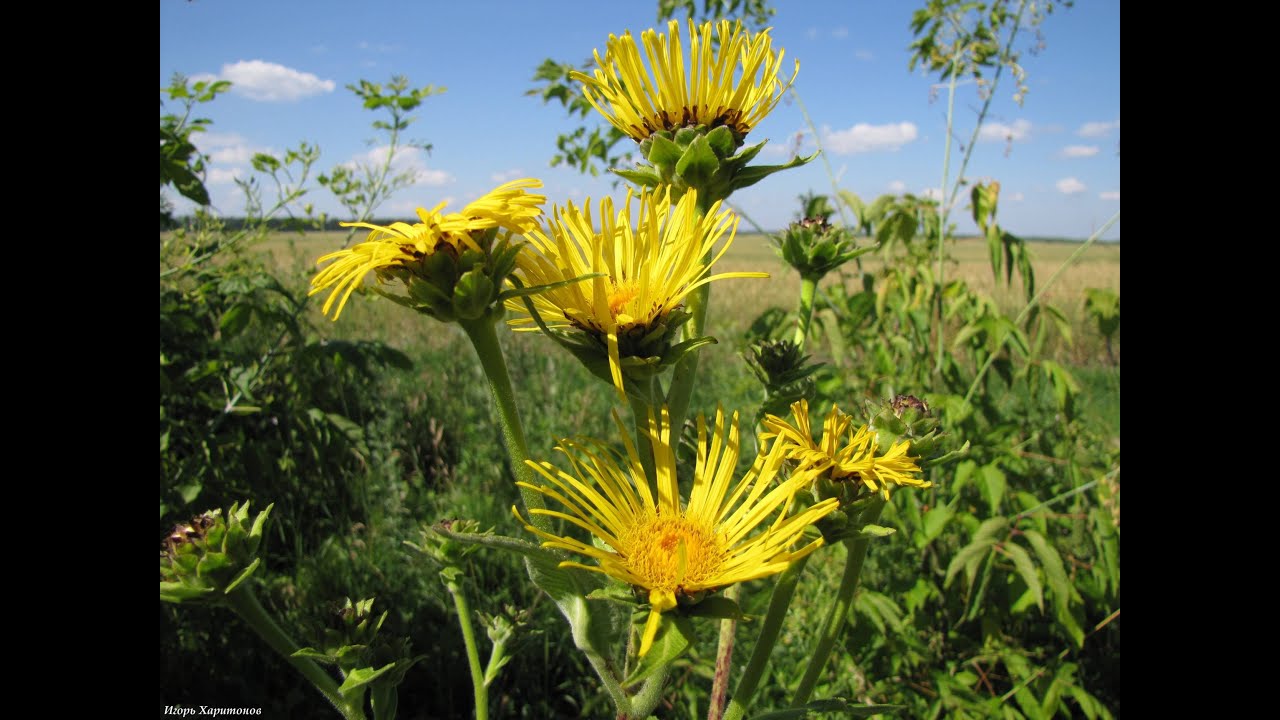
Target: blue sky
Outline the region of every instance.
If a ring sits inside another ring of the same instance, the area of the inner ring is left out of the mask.
[[[557,135],[578,126],[562,109],[526,95],[535,69],[544,59],[579,63],[604,46],[609,34],[640,33],[656,24],[655,0],[485,0],[401,2],[210,0],[162,0],[160,4],[160,78],[164,88],[175,73],[233,79],[233,90],[200,109],[214,124],[196,142],[212,159],[207,180],[214,205],[223,215],[243,214],[243,201],[231,177],[247,177],[253,151],[281,152],[304,139],[321,147],[320,170],[378,153],[371,122],[382,117],[363,108],[345,85],[406,75],[414,86],[437,85],[448,90],[423,102],[408,137],[433,144],[432,153],[406,152],[395,162],[417,173],[418,182],[379,208],[377,215],[411,217],[414,208],[449,200],[453,210],[509,178],[542,178],[550,204],[622,193],[609,180],[549,166]],[[1040,26],[1045,45],[1033,55],[1034,33],[1020,35],[1029,92],[1021,108],[1011,99],[1016,87],[1005,74],[966,176],[1001,181],[1000,224],[1015,235],[1086,238],[1119,210],[1120,33],[1118,1],[1094,0],[1056,11]],[[883,193],[933,193],[940,187],[946,123],[946,92],[921,70],[907,71],[910,16],[919,3],[863,0],[777,0],[773,28],[774,47],[800,63],[795,89],[822,137],[838,185],[869,200]],[[778,174],[734,194],[729,201],[766,229],[778,229],[793,219],[803,192],[831,193],[831,180],[822,160]],[[800,107],[786,98],[751,134],[747,142],[770,141],[758,162],[782,162],[799,134],[811,135]],[[968,141],[980,102],[972,85],[956,96],[956,134]],[[319,209],[342,217],[340,205],[318,186],[307,198]],[[953,214],[961,232],[973,229],[963,202]],[[1103,237],[1119,238],[1118,221]]]

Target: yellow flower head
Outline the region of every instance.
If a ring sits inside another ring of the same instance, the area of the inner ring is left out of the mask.
[[[625,426],[615,412],[627,454],[625,458],[600,442],[563,440],[559,449],[568,456],[572,474],[546,463],[528,462],[545,480],[545,485],[520,484],[563,506],[567,510],[535,509],[530,512],[560,518],[585,530],[606,544],[607,549],[570,536],[558,536],[539,530],[525,521],[513,507],[519,521],[544,540],[543,547],[562,549],[597,561],[592,565],[567,560],[560,564],[602,573],[647,591],[651,609],[638,653],[643,656],[651,647],[663,613],[677,606],[677,598],[779,573],[794,560],[805,556],[823,544],[819,537],[798,550],[792,549],[809,525],[837,509],[833,498],[788,516],[796,492],[811,480],[802,471],[775,485],[774,480],[785,460],[783,446],[777,443],[768,454],[759,454],[751,468],[737,483],[732,482],[741,449],[736,412],[726,426],[724,411],[717,409],[714,430],[709,438],[705,418],[698,416],[698,451],[692,490],[687,502],[680,500],[668,413],[664,406],[660,421],[650,413],[648,435],[653,450],[655,478],[648,478]]]
[[[729,127],[739,141],[773,109],[798,75],[799,62],[785,85],[780,79],[784,50],[773,53],[768,29],[753,36],[738,22],[720,21],[715,27],[715,40],[712,23],[706,22],[699,29],[691,18],[688,22],[689,62],[687,68],[677,20],[668,23],[668,36],[651,29],[641,34],[649,67],[645,67],[638,47],[629,30],[620,38],[610,34],[604,59],[595,51],[597,68],[591,77],[575,71],[570,77],[581,82],[588,101],[619,130],[640,142],[659,130],[674,130],[688,126]]]
[[[639,223],[632,224],[632,202],[636,194],[629,190],[625,205],[616,215],[611,197],[600,200],[598,225],[591,213],[590,198],[580,211],[570,202],[564,210],[556,206],[544,229],[535,229],[525,235],[530,242],[517,259],[517,274],[526,286],[555,284],[593,273],[603,273],[601,277],[557,287],[532,296],[534,308],[549,328],[575,328],[601,340],[608,357],[613,384],[624,398],[621,358],[627,354],[619,339],[642,338],[680,304],[692,290],[717,279],[769,276],[759,272],[734,272],[710,275],[710,267],[727,251],[735,237],[738,219],[730,209],[720,213],[721,202],[715,203],[703,217],[696,212],[697,192],[691,189],[673,206],[667,189],[639,194]],[[519,299],[508,301],[507,307],[517,315],[510,323],[523,330],[535,330],[529,310]],[[718,250],[714,247],[728,233]]]
[[[773,414],[765,416],[763,439],[775,438],[776,445],[783,447],[787,458],[797,462],[799,471],[811,471],[815,477],[824,473],[832,480],[861,482],[868,490],[881,492],[887,501],[890,486],[929,487],[933,484],[913,475],[921,472],[914,458],[906,456],[911,444],[905,440],[893,443],[886,453],[876,457],[878,448],[874,433],[865,425],[852,430],[852,418],[833,406],[823,425],[823,434],[820,442],[815,442],[812,438],[807,400],[802,399],[791,405],[795,425]]]
[[[536,225],[545,196],[528,194],[525,189],[542,187],[542,183],[535,179],[521,179],[501,185],[465,207],[458,213],[442,213],[447,201],[439,204],[430,211],[418,207],[419,223],[410,224],[398,222],[385,227],[362,222],[339,224],[345,227],[360,227],[372,230],[366,240],[351,247],[322,256],[316,263],[332,262],[312,279],[310,296],[332,287],[322,310],[327,315],[332,308],[335,322],[351,294],[370,271],[376,271],[380,284],[392,279],[391,271],[407,267],[429,255],[444,251],[456,256],[466,249],[484,252],[476,240],[486,231],[497,228],[516,234],[524,233]]]

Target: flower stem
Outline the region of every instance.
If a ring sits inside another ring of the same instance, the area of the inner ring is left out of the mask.
[[[663,687],[669,672],[670,663],[663,665],[657,670],[645,681],[640,690],[631,700],[631,706],[628,716],[631,720],[642,720],[651,714],[661,700]]]
[[[736,620],[731,618],[721,619],[714,677],[707,718],[711,720],[720,720],[724,712],[736,632]],[[737,602],[741,593],[741,583],[732,586],[723,593],[724,598]]]
[[[527,465],[528,455],[523,429],[502,350],[497,338],[494,318],[482,317],[476,320],[458,321],[473,345],[489,382],[495,404],[498,410],[505,444],[511,464],[513,474],[518,481],[532,484],[534,480],[532,469]],[[528,518],[534,526],[543,531],[550,532],[550,521],[545,515],[531,513],[535,509],[542,509],[546,506],[539,494],[522,486],[520,490]]]
[[[798,707],[808,702],[818,679],[842,631],[850,610],[869,544],[869,537],[860,537],[844,541],[847,551],[845,568],[835,600],[830,608],[820,631],[819,640],[805,673],[793,696],[791,707]],[[861,515],[859,525],[876,522],[886,503],[882,498],[875,498]]]
[[[649,413],[651,409],[656,417],[660,416],[662,398],[660,380],[656,376],[650,379],[646,393],[647,399],[643,399],[636,394],[628,393],[627,397],[630,403],[633,415],[636,446],[646,478],[652,482],[656,482],[653,451],[648,432]]]
[[[364,720],[365,716],[361,707],[350,705],[339,692],[337,682],[324,670],[308,658],[295,657],[294,653],[300,649],[265,610],[247,584],[243,584],[226,596],[227,605],[240,617],[273,649],[296,669],[348,720]]]
[[[488,720],[488,703],[483,671],[480,665],[479,651],[476,641],[467,600],[461,588],[455,580],[448,580],[445,584],[453,599],[462,632],[472,680],[475,704],[475,720]]]
[[[757,689],[777,640],[784,619],[795,591],[798,580],[811,556],[807,555],[792,562],[780,576],[774,588],[769,608],[760,629],[760,634],[753,649],[751,657],[723,716],[724,720],[741,720]]]
[[[688,410],[697,372],[700,351],[696,350],[686,354],[677,364],[674,370],[667,397],[673,436],[677,439],[682,431],[684,421]],[[687,298],[687,305],[692,316],[685,326],[685,340],[697,338],[703,335],[711,285],[705,284],[691,291]]]
[[[802,276],[800,292],[800,302],[797,329],[793,340],[798,349],[803,349],[809,330],[811,322],[818,278],[807,276]]]

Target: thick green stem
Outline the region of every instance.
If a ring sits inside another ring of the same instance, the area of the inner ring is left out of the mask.
[[[711,720],[720,720],[724,711],[732,660],[736,630],[736,620],[731,618],[721,619],[720,626],[715,671],[707,718]],[[737,602],[741,593],[741,584],[734,584],[723,593],[724,597]]]
[[[793,696],[791,707],[798,707],[808,702],[818,679],[842,631],[850,610],[869,544],[869,538],[861,537],[844,541],[847,551],[845,568],[835,600],[830,608],[820,631],[819,640],[805,673]],[[878,518],[885,504],[885,500],[876,498],[860,516],[860,525],[874,523]]]
[[[656,376],[650,379],[646,393],[647,399],[642,399],[637,394],[628,393],[628,399],[630,403],[633,415],[636,447],[646,476],[651,482],[656,480],[653,451],[648,432],[649,412],[653,411],[655,417],[660,417],[662,398],[660,380]]]
[[[516,481],[534,484],[533,470],[527,465],[528,455],[523,429],[502,350],[496,334],[494,320],[486,316],[476,320],[459,322],[475,349],[489,382],[495,404],[498,410],[505,444]],[[550,520],[543,515],[531,513],[536,509],[543,509],[545,505],[540,494],[522,486],[520,491],[530,522],[540,530],[550,532]]]
[[[669,672],[670,664],[663,666],[653,674],[645,681],[640,690],[631,700],[631,706],[628,716],[629,720],[642,720],[650,715],[661,700],[663,687]]]
[[[813,313],[816,288],[820,277],[802,276],[800,295],[800,302],[798,314],[798,323],[794,339],[794,343],[799,349],[803,349],[809,330]]]
[[[724,720],[741,720],[751,702],[766,668],[796,588],[797,582],[809,559],[808,555],[793,562],[779,577],[772,594],[769,608],[760,629],[760,633],[747,665],[724,715]]]
[[[484,674],[480,664],[479,649],[477,645],[468,605],[465,595],[456,581],[448,581],[446,586],[453,599],[463,637],[473,684],[476,720],[487,720],[488,712],[487,690],[485,685]]]
[[[261,605],[246,583],[226,596],[228,606],[235,612],[273,649],[296,669],[348,720],[364,720],[365,716],[361,707],[351,705],[339,694],[337,681],[313,661],[307,658],[294,657],[294,653],[300,649],[293,641],[277,624]]]

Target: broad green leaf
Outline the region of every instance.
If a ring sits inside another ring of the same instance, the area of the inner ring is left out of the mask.
[[[690,187],[701,187],[711,180],[720,166],[720,162],[705,136],[698,136],[689,145],[681,156],[675,167],[677,174],[681,176]]]
[[[673,614],[664,614],[658,633],[648,653],[640,659],[634,671],[623,684],[627,686],[641,682],[672,662],[687,650],[695,638],[693,624],[688,618]]]
[[[938,537],[954,515],[955,511],[950,505],[939,505],[931,509],[924,514],[922,525],[923,530],[922,541],[918,543],[918,547],[924,547]]]

